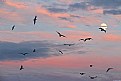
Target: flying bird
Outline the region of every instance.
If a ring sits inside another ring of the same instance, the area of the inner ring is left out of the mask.
[[[84,38],[86,39],[81,39],[78,41],[83,40],[85,42],[88,40],[94,40],[91,38]]]
[[[82,75],[87,74],[85,73],[79,73]]]
[[[20,70],[24,69],[23,65],[21,65],[20,68]]]
[[[109,68],[105,71],[108,72],[112,69],[114,68]]]
[[[66,37],[66,36],[61,34],[60,32],[56,31],[58,33],[59,37]]]
[[[34,52],[36,52],[35,48],[33,51]]]
[[[106,30],[102,28],[99,28],[100,30],[105,32],[106,34]]]
[[[93,65],[90,65],[90,67],[93,67]]]
[[[98,77],[96,76],[90,76],[89,75],[90,79],[94,79]]]
[[[37,20],[37,16],[35,16],[34,20],[33,18],[34,24],[35,25]]]
[[[16,25],[13,25],[12,30],[14,30],[15,26]]]
[[[60,50],[58,51],[62,54],[64,53]]]
[[[66,45],[71,46],[76,44],[63,44]]]
[[[18,53],[24,55],[29,54],[27,53]]]

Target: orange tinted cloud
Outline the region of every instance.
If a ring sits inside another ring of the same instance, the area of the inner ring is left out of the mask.
[[[24,21],[24,20],[21,15],[20,15],[16,12],[10,12],[4,9],[1,9],[0,12],[0,17],[2,17],[4,19],[16,22],[20,21]]]
[[[64,32],[67,37],[67,40],[76,41],[77,41],[81,38],[92,37],[92,34],[89,32],[81,31],[77,31],[71,30],[73,31],[69,30],[71,31],[66,31]]]
[[[103,40],[104,39],[108,41],[116,41],[114,42],[118,41],[121,41],[121,35],[116,34],[118,35],[114,34],[105,34],[107,35],[103,36]]]
[[[20,9],[24,9],[28,7],[26,6],[24,6],[26,5],[20,2],[14,2],[10,0],[8,0],[4,2],[9,6],[14,7]]]
[[[71,24],[68,25],[63,27],[68,28],[76,28],[76,26]]]
[[[44,15],[46,15],[54,18],[63,17],[68,17],[71,16],[67,13],[52,13],[50,12],[46,9],[40,6],[39,5],[36,9],[37,13]]]
[[[71,18],[69,13],[56,13],[50,12],[45,8],[40,5],[36,8],[37,13],[41,15],[45,15],[46,17],[50,17],[54,22],[55,20],[55,22],[60,24],[61,23],[66,25],[64,27],[68,25],[66,24],[77,24],[81,23],[82,24],[95,25],[100,24],[102,21],[94,16],[86,16],[78,18]],[[73,22],[71,22],[64,20],[59,20],[59,17],[63,17],[71,19]],[[98,13],[102,13],[102,9],[101,11],[100,9],[98,10],[93,11],[93,12]],[[67,27],[71,27],[73,26],[69,26]],[[74,29],[74,26],[73,27]]]
[[[109,57],[108,55],[96,54],[85,55],[81,56],[76,54],[77,55],[69,55],[59,56],[44,58],[34,59],[30,59],[22,62],[22,64],[26,65],[26,67],[31,67],[38,68],[45,67],[60,68],[67,68],[69,69],[74,68],[78,68],[82,69],[89,68],[89,65],[92,64],[95,66],[96,66],[97,70],[98,68],[101,69],[99,68],[105,69],[110,66],[111,68],[111,66],[115,66],[120,67],[120,65],[121,57],[114,55],[113,55]],[[3,63],[3,64],[9,66],[13,66],[11,67],[21,65],[21,61],[14,62],[12,61],[6,61],[4,62]],[[117,59],[114,59],[115,58]]]

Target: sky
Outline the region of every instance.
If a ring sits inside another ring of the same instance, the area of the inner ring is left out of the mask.
[[[121,81],[121,50],[120,51],[121,45],[121,26],[120,28],[121,22],[121,0],[0,0],[0,81],[32,81],[36,80],[37,81],[91,81],[90,76],[97,76],[97,78],[91,80],[93,81]],[[108,27],[106,34],[98,29],[102,23],[106,23]],[[83,39],[90,37],[93,39],[85,42],[78,40]],[[57,31],[66,36],[67,37],[59,37],[56,31]],[[33,20],[36,15],[37,17],[37,21],[35,25],[33,24]],[[25,68],[20,71],[19,69],[22,64]],[[111,68],[115,68],[106,73],[107,68]],[[80,75],[80,71],[86,73],[84,76]],[[10,30],[14,24],[15,26],[14,30]],[[29,53],[25,56],[19,53]],[[66,44],[75,44],[71,46],[63,45]],[[91,63],[93,66],[91,69],[89,66]],[[64,54],[59,53],[60,49]],[[33,49],[36,49],[36,52],[33,52]]]

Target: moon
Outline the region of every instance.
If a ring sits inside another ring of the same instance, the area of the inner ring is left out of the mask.
[[[108,24],[102,23],[101,25],[101,29],[102,27],[105,31],[106,30],[108,26],[106,25]]]

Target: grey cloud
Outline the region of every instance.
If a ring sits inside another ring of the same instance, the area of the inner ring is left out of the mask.
[[[78,18],[82,18],[80,16],[76,15],[70,15],[70,17]]]
[[[0,42],[0,60],[22,60],[30,58],[35,58],[40,57],[45,58],[46,57],[53,56],[53,54],[54,56],[53,51],[50,50],[50,46],[51,47],[55,45],[51,43],[46,41],[42,41],[38,42],[37,41],[35,42],[23,42],[19,43],[5,42]],[[24,56],[18,53],[26,53],[24,52],[30,53]],[[37,52],[33,53],[32,51],[34,50],[32,49],[36,49]]]
[[[47,74],[43,73],[40,73],[36,72],[38,73],[32,72],[27,72],[29,73],[25,72],[21,74],[21,75],[20,77],[20,73],[13,74],[9,75],[11,74],[7,75],[1,75],[0,78],[1,81],[15,81],[19,80],[26,81],[109,81],[116,80],[120,80],[121,78],[115,78],[117,77],[110,74],[108,75],[103,75],[100,77],[99,75],[96,79],[92,80],[90,79],[88,73],[87,76],[83,76],[83,77],[79,74],[77,74],[81,76],[80,77],[78,76],[64,75],[65,74],[55,73],[47,73],[49,74],[45,73]]]
[[[106,14],[119,15],[121,14],[121,10],[104,10],[103,13]]]
[[[68,11],[66,10],[68,9],[58,8],[47,8],[50,12],[59,13],[60,11],[60,13]]]
[[[76,3],[70,4],[68,9],[71,10],[76,10],[81,9],[86,10],[89,6],[87,2],[79,2],[81,3]]]
[[[5,0],[0,0],[0,7],[3,7],[5,4]]]
[[[108,8],[112,9],[113,8],[117,8],[121,6],[121,0],[91,0],[90,3],[92,5],[102,7],[106,9]]]
[[[63,54],[83,54],[87,53],[87,51],[79,49],[83,47],[78,46],[74,45],[76,46],[70,46],[72,47],[66,46],[62,45],[64,44],[59,45],[59,44],[48,41],[28,41],[26,42],[17,43],[7,42],[0,42],[0,61],[7,60],[21,60],[32,59],[41,58],[45,58],[53,56],[58,56],[61,54],[57,51],[60,50],[61,50],[65,53]],[[30,54],[25,55],[25,56],[19,53],[26,53],[26,52]],[[34,53],[33,54],[33,49],[36,49],[36,52]],[[75,51],[72,51],[73,50]]]
[[[120,14],[120,11],[114,10],[115,9],[120,9],[121,5],[121,0],[86,0],[82,2],[73,3],[69,5],[68,11],[75,11],[80,9],[84,10],[88,10],[89,7],[93,6],[94,9],[97,9],[101,7],[102,8],[105,10],[107,10],[103,12],[106,13],[104,12],[108,13],[108,12],[111,13],[115,15],[116,14]],[[112,10],[107,12],[108,8],[109,9],[112,9]],[[92,8],[92,10],[93,10],[93,9]],[[117,12],[114,12],[115,11]]]
[[[73,22],[70,18],[64,17],[58,17],[59,19],[64,20],[71,22]]]

